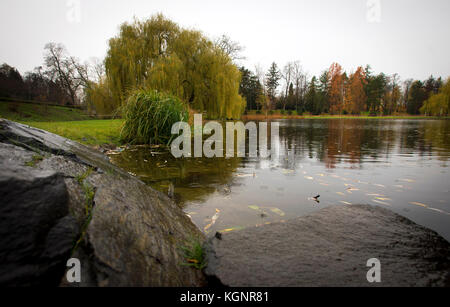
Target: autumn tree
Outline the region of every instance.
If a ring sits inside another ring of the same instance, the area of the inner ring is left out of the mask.
[[[366,82],[366,78],[365,73],[362,67],[358,67],[356,71],[352,74],[350,76],[348,80],[345,93],[344,104],[344,108],[348,113],[353,114],[360,114],[364,110],[366,106],[366,102],[367,98],[364,90],[364,86]]]
[[[341,114],[343,109],[343,92],[344,88],[343,79],[342,67],[337,63],[333,63],[330,68],[328,72],[329,76],[328,77],[330,81],[329,91],[328,93],[330,106],[329,111],[332,114]]]

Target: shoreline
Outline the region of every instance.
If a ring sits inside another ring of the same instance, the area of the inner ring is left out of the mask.
[[[450,119],[450,116],[446,116],[440,117],[436,116],[414,115],[395,115],[379,116],[357,115],[289,115],[275,114],[271,115],[257,114],[249,114],[241,116],[241,120],[254,120],[291,119],[382,119],[386,120],[407,119],[435,120],[446,120]]]

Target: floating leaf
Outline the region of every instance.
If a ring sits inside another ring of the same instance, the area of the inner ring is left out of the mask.
[[[376,198],[376,199],[384,201],[391,201],[393,200],[389,198],[377,197]]]
[[[351,205],[353,204],[345,201],[339,201],[342,203],[346,205]]]
[[[218,209],[216,209],[216,213],[214,215],[211,219],[211,223],[205,226],[204,229],[205,233],[212,225],[214,225],[217,220],[219,216],[220,210]]]
[[[376,200],[371,200],[376,203],[381,204],[388,206],[391,206],[391,204],[384,202]]]
[[[342,192],[336,192],[336,194],[343,196],[344,196],[346,195]]]
[[[278,208],[271,208],[270,211],[272,211],[272,212],[281,216],[285,216],[285,213],[283,211]]]
[[[225,233],[233,231],[236,231],[244,229],[244,227],[240,226],[236,226],[238,227],[234,227],[226,229],[219,231],[221,233]]]
[[[442,213],[446,214],[444,213],[447,213],[439,209],[429,207],[428,209]]]
[[[240,178],[247,177],[253,177],[256,175],[252,174],[237,174],[234,176],[238,177],[242,177]]]
[[[247,207],[251,208],[249,209],[258,210],[259,212],[260,208],[260,207],[253,205]]]
[[[359,191],[359,189],[354,187],[351,187],[346,190],[348,191]]]
[[[379,187],[385,188],[385,186],[381,184],[372,184]]]
[[[410,204],[423,207],[426,208],[427,208],[429,207],[425,204],[418,202],[409,202],[409,204]]]
[[[398,180],[411,183],[415,182],[415,180],[411,179],[400,179]]]

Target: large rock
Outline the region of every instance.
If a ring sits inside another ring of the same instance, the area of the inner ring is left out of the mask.
[[[75,219],[69,215],[67,200],[68,196],[63,177],[54,171],[29,169],[17,163],[22,158],[30,158],[28,152],[7,144],[0,143],[0,200],[0,285],[16,286],[21,285],[58,285],[60,277],[63,273],[67,258],[70,254],[78,229]]]
[[[229,233],[210,239],[207,247],[208,253],[208,266],[206,270],[207,275],[227,286],[406,286],[450,286],[450,244],[436,233],[420,226],[386,209],[365,205],[327,207],[310,215],[287,221]],[[377,258],[381,264],[381,283],[368,283],[366,276],[369,269],[367,261],[372,258]]]
[[[185,261],[180,247],[196,237],[202,239],[202,234],[176,204],[167,197],[145,185],[141,181],[109,163],[104,155],[80,144],[47,132],[5,120],[0,120],[0,200],[0,236],[0,285],[33,285],[54,284],[92,286],[199,286],[204,284],[204,275],[199,271],[183,265]],[[81,284],[69,284],[65,279],[66,260],[73,257],[81,259]]]

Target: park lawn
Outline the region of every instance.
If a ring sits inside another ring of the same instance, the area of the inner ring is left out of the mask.
[[[92,120],[76,121],[54,122],[21,122],[27,125],[48,131],[72,140],[74,140],[83,144],[92,146],[95,145],[120,145],[120,134],[123,123],[123,120],[119,119],[115,119],[113,120]]]
[[[4,118],[18,122],[53,122],[76,121],[87,120],[91,118],[81,110],[79,109],[60,106],[53,106],[49,105],[14,102],[0,101],[0,118]]]

